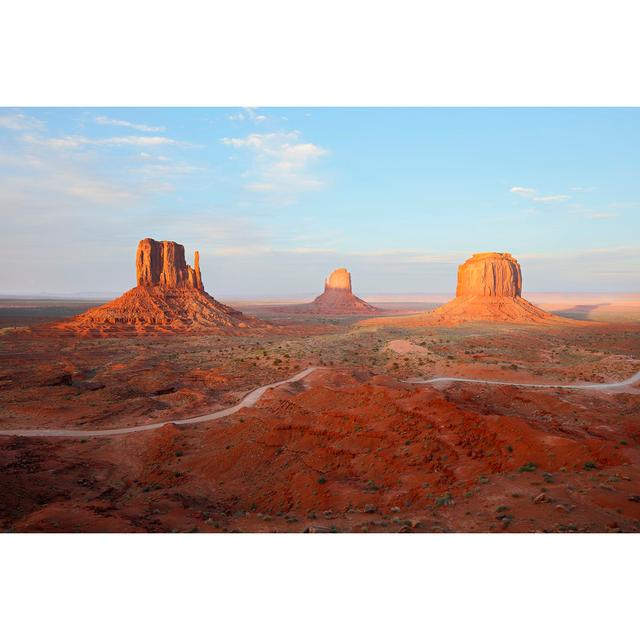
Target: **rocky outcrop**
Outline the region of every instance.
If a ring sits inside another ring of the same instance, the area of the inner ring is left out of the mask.
[[[273,308],[274,311],[296,314],[339,315],[357,315],[378,314],[382,311],[374,307],[352,293],[351,274],[346,268],[340,268],[333,271],[325,281],[324,292],[308,304],[294,305]]]
[[[516,297],[521,295],[522,287],[522,277],[520,265],[509,253],[481,253],[475,254],[458,268],[458,279],[456,293],[456,297],[471,296]]]
[[[522,287],[522,273],[518,261],[508,253],[477,253],[458,267],[456,298],[430,312],[398,318],[375,319],[363,321],[363,325],[390,324],[398,326],[426,326],[438,324],[453,325],[468,322],[514,323],[571,323],[576,322],[547,313],[521,297]]]
[[[195,251],[193,268],[186,263],[184,246],[172,241],[156,241],[150,238],[145,238],[139,242],[136,255],[136,275],[137,285],[115,300],[91,310],[57,326],[79,332],[100,334],[132,329],[138,332],[161,331],[179,332],[207,330],[232,333],[250,328],[265,329],[269,327],[268,323],[253,318],[217,301],[204,290],[199,263],[199,252]]]
[[[352,294],[351,277],[351,273],[344,268],[340,268],[333,271],[325,281],[325,293],[329,290],[335,290],[346,291]]]
[[[203,290],[202,281],[199,266],[199,252],[195,252],[193,268],[186,263],[184,246],[172,241],[156,241],[150,238],[145,238],[139,242],[136,257],[136,273],[138,286],[182,287],[186,286]]]
[[[435,310],[429,314],[430,320],[437,323],[452,324],[475,321],[522,323],[534,323],[560,321],[564,320],[546,312],[530,303],[521,296],[522,288],[522,277],[521,268],[517,260],[509,253],[488,252],[475,254],[458,268],[456,298]]]

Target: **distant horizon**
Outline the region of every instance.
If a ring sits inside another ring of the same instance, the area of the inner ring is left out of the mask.
[[[92,291],[64,292],[14,292],[0,291],[0,299],[39,299],[110,300],[123,294],[128,290],[106,292]],[[213,297],[239,301],[252,301],[285,300],[297,301],[303,298],[312,299],[321,294],[321,289],[314,292],[304,292],[295,294],[269,293],[262,293],[254,295],[239,295],[232,292],[216,292],[208,291]],[[451,298],[455,296],[455,288],[451,291],[429,291],[377,292],[357,291],[353,288],[355,294],[382,302],[387,299],[391,301],[396,300],[401,301],[404,295],[408,303],[410,298],[425,297],[438,297]],[[535,291],[523,290],[523,296],[608,296],[612,298],[621,298],[635,296],[640,296],[640,290],[615,292],[611,291]]]

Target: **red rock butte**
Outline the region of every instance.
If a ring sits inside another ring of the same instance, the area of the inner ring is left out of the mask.
[[[58,325],[59,328],[91,333],[108,333],[120,330],[134,329],[139,332],[156,331],[176,332],[206,330],[233,333],[251,327],[267,328],[268,324],[244,314],[217,301],[204,290],[199,263],[199,252],[195,251],[193,268],[186,263],[184,246],[172,241],[157,241],[146,237],[139,242],[136,254],[136,275],[137,285],[118,298],[104,305],[97,307]]]
[[[356,296],[352,292],[351,274],[346,268],[338,268],[331,273],[325,281],[324,292],[309,303],[284,307],[278,307],[274,310],[283,312],[325,315],[356,315],[377,314],[381,311]]]
[[[380,323],[413,326],[440,324],[452,325],[467,322],[534,323],[573,323],[578,322],[551,314],[535,306],[522,297],[522,272],[518,261],[509,253],[488,252],[475,254],[458,267],[456,298],[430,312],[402,318],[365,321],[365,323]]]
[[[531,323],[566,322],[568,320],[553,315],[535,306],[522,297],[522,274],[520,264],[510,253],[487,252],[475,254],[465,262],[459,266],[456,293],[456,297],[452,300],[429,314],[430,320],[436,323],[451,324],[475,321]]]
[[[136,257],[137,286],[153,286],[176,287],[187,286],[204,291],[199,265],[199,252],[195,251],[193,268],[186,264],[184,246],[172,241],[163,241],[159,242],[147,237],[139,242]]]

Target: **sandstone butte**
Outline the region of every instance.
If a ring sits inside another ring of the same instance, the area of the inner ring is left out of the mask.
[[[351,274],[346,268],[338,268],[331,273],[325,281],[324,292],[309,303],[284,307],[278,307],[275,309],[282,312],[324,315],[354,315],[377,314],[381,311],[354,295],[352,291]]]
[[[269,327],[267,323],[255,319],[217,301],[204,290],[199,263],[199,252],[195,252],[193,268],[186,263],[184,246],[172,241],[157,241],[146,237],[139,242],[136,254],[136,286],[111,302],[92,309],[66,322],[58,324],[58,328],[100,333],[131,329],[141,332],[154,331],[182,331],[213,330],[230,333],[250,327]]]
[[[532,304],[522,297],[522,272],[518,261],[509,253],[488,252],[475,254],[458,267],[456,298],[430,312],[402,318],[384,320],[385,324],[400,324],[411,326],[438,324],[455,324],[478,321],[513,323],[572,323],[577,322],[548,313]],[[376,319],[364,323],[377,323]]]

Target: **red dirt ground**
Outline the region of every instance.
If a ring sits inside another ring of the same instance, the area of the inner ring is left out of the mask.
[[[306,383],[295,383],[269,392],[258,405],[218,422],[187,427],[170,424],[154,432],[85,440],[2,438],[0,519],[5,529],[16,531],[487,531],[640,531],[640,395],[636,393],[612,394],[452,385],[443,389],[413,386],[361,369],[330,369],[313,373]]]

